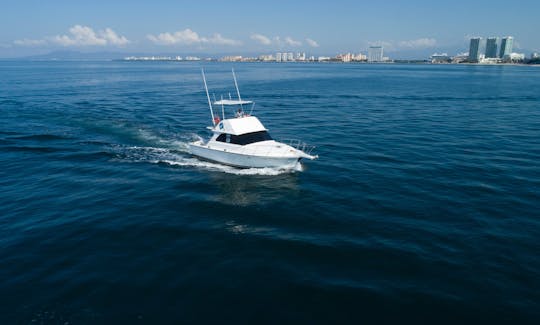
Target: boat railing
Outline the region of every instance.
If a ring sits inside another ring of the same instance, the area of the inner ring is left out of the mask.
[[[311,154],[311,153],[315,148],[315,146],[311,145],[308,144],[300,140],[296,139],[280,139],[278,141],[288,145],[298,150],[300,150],[309,155]]]

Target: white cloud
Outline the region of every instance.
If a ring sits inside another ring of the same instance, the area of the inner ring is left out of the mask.
[[[285,43],[288,45],[293,46],[300,46],[303,44],[299,41],[294,40],[290,37],[286,37],[285,39]]]
[[[240,41],[223,37],[221,34],[217,33],[209,38],[199,36],[199,34],[188,28],[188,29],[183,30],[172,33],[167,32],[158,34],[157,36],[151,35],[146,36],[148,39],[156,44],[163,45],[172,45],[179,44],[183,45],[200,44],[207,44],[226,45],[231,46],[243,44]]]
[[[306,42],[309,46],[314,47],[319,47],[318,41],[317,43],[315,40],[308,38],[306,38]]]
[[[424,49],[434,47],[437,43],[436,39],[430,38],[420,38],[420,39],[404,41],[399,42],[399,47],[403,48],[414,49]]]
[[[279,36],[275,36],[271,38],[267,36],[260,34],[254,33],[249,37],[253,40],[263,45],[277,47],[282,49],[286,47],[298,47],[304,44],[300,41],[296,40],[289,36],[282,38]],[[305,39],[307,45],[311,47],[319,47],[319,44],[314,40],[310,38]]]
[[[89,45],[106,45],[107,41],[103,38],[99,38],[93,30],[92,28],[86,26],[76,25],[69,29],[71,36],[63,35],[58,35],[53,38],[53,41],[61,45],[65,46],[80,45],[84,46]]]
[[[121,46],[131,43],[125,36],[118,35],[115,31],[110,28],[96,32],[91,27],[79,25],[74,25],[69,30],[69,35],[58,35],[51,37],[46,37],[42,39],[22,39],[13,41],[13,44],[19,46],[39,46],[51,44],[57,44],[63,46],[104,46],[108,45]]]
[[[105,39],[111,44],[120,46],[125,45],[129,43],[129,40],[125,37],[124,36],[120,36],[113,31],[112,29],[108,28],[106,28],[102,33],[101,31],[101,36]]]
[[[108,28],[97,33],[91,28],[87,26],[75,25],[69,29],[70,35],[57,35],[51,38],[51,42],[64,46],[97,46],[114,45],[119,46],[128,44],[130,42],[126,37],[117,35],[112,29]]]
[[[165,33],[161,33],[157,36],[152,35],[148,35],[148,39],[157,44],[162,45],[187,44],[192,44],[201,43],[203,40],[197,33],[188,28],[184,30],[175,32],[171,34],[171,33],[167,32]]]
[[[221,34],[217,33],[211,38],[207,41],[212,44],[223,45],[233,46],[242,44],[242,42],[237,40],[224,38]]]
[[[42,39],[23,39],[21,40],[17,40],[13,41],[14,44],[20,46],[27,46],[31,47],[32,46],[36,46],[45,45],[46,43],[46,41]]]
[[[252,34],[250,38],[264,45],[269,45],[273,42],[269,38],[261,34]]]

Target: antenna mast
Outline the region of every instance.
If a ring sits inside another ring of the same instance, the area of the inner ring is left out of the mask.
[[[210,112],[211,113],[212,125],[215,125],[215,123],[213,111],[211,102],[209,94],[208,89],[204,72],[204,69],[201,68],[202,75],[204,83],[206,93],[208,101]]]
[[[235,75],[234,68],[232,68],[232,72],[235,85],[238,97],[238,99],[241,103],[241,98],[238,85],[237,82],[236,76]],[[242,104],[240,104],[240,105],[243,110]]]
[[[222,114],[222,118],[225,119],[224,108],[223,99],[223,95],[221,95],[221,102]]]

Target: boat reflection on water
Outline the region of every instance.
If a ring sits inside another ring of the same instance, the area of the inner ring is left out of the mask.
[[[212,173],[211,176],[212,183],[216,185],[218,191],[213,199],[221,204],[244,207],[249,206],[266,205],[298,194],[299,190],[298,179],[299,175],[295,173],[288,173],[270,176],[264,175],[237,175],[222,173]]]

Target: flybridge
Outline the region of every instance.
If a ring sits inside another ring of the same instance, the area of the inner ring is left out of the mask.
[[[254,103],[252,101],[240,100],[224,99],[220,99],[222,100],[216,101],[212,104],[217,105],[227,105],[225,106],[231,105],[229,106],[235,105],[239,105],[250,104]]]
[[[204,69],[201,69],[203,79],[208,102],[212,120],[212,126],[217,125],[221,120],[225,120],[225,111],[224,106],[239,106],[238,110],[234,113],[236,118],[250,116],[252,113],[255,104],[253,101],[243,100],[242,101],[234,70],[233,68],[232,71],[234,82],[237,94],[238,99],[232,99],[229,93],[229,99],[223,99],[223,95],[219,101],[214,100],[214,102],[211,101],[206,80],[205,76]],[[219,114],[215,114],[213,105],[221,105],[221,117],[220,119]],[[243,109],[243,105],[247,105],[248,104],[252,104],[249,114],[246,114]]]

